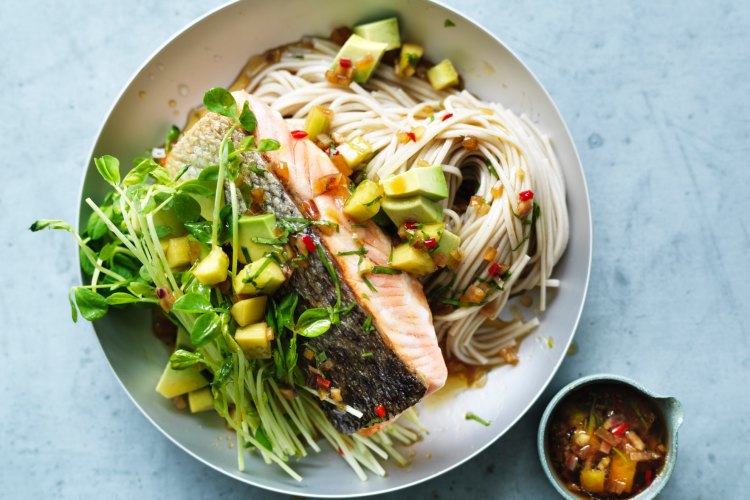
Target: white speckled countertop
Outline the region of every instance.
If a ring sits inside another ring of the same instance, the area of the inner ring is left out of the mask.
[[[534,433],[545,402],[564,384],[581,375],[607,371],[635,377],[654,390],[680,398],[686,411],[677,466],[662,498],[741,498],[747,489],[740,479],[750,477],[746,437],[750,376],[747,314],[750,310],[750,199],[745,192],[750,186],[750,29],[750,2],[573,2],[454,0],[446,2],[482,22],[519,54],[546,86],[563,113],[579,149],[589,185],[594,221],[594,255],[590,291],[576,339],[579,352],[568,358],[542,398],[513,429],[479,457],[441,477],[407,491],[412,498],[553,498],[537,458]],[[37,218],[75,219],[79,184],[89,148],[110,105],[133,72],[171,34],[221,2],[190,0],[175,2],[26,1],[8,0],[0,3],[2,62],[0,69],[2,120],[0,124],[0,211],[3,327],[0,331],[0,486],[3,498],[280,498],[223,476],[191,458],[168,441],[138,412],[118,385],[91,330],[71,323],[65,292],[78,276],[67,237],[49,232],[33,235],[26,228]]]

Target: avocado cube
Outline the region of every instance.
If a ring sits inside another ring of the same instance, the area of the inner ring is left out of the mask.
[[[426,240],[431,238],[436,240],[436,243],[440,241],[444,233],[445,229],[445,223],[438,223],[434,224],[425,224],[419,231],[421,237]]]
[[[243,351],[248,359],[267,359],[271,357],[271,341],[273,338],[272,331],[267,327],[266,323],[262,322],[242,327],[237,329],[234,338],[237,343]]]
[[[276,238],[275,230],[276,222],[276,218],[274,214],[259,214],[261,215],[241,216],[238,222],[238,244],[247,251],[251,261],[255,261],[261,258],[266,254],[274,250],[273,246],[255,242],[252,238]],[[238,257],[241,262],[246,263],[245,260],[244,252],[240,251]]]
[[[220,246],[214,246],[206,257],[198,263],[193,272],[196,279],[205,285],[215,285],[224,281],[227,279],[229,263],[229,259]]]
[[[195,391],[188,392],[188,402],[191,413],[197,413],[209,410],[214,409],[214,399],[210,388],[206,387]]]
[[[344,205],[343,212],[352,219],[358,222],[363,222],[371,218],[379,212],[383,193],[383,189],[379,183],[366,179],[359,184]]]
[[[243,268],[234,279],[233,285],[235,293],[239,294],[258,295],[256,294],[270,295],[280,288],[286,278],[280,266],[272,259],[268,257],[262,257],[262,258]]]
[[[167,248],[166,255],[167,261],[171,269],[179,268],[188,265],[192,262],[191,257],[191,250],[189,241],[187,236],[183,236],[169,239],[167,243]]]
[[[381,202],[381,207],[397,227],[407,221],[411,221],[423,223],[437,223],[442,221],[443,211],[442,205],[438,202],[432,201],[422,196],[413,196],[406,198],[393,198],[387,197]]]
[[[410,43],[404,43],[401,48],[398,68],[401,76],[411,76],[414,74],[420,60],[424,53],[423,47],[419,45]]]
[[[319,134],[328,134],[330,127],[330,123],[334,114],[331,109],[323,106],[314,106],[310,111],[307,116],[304,129],[308,134],[311,139],[315,139]]]
[[[403,173],[384,179],[382,183],[386,196],[393,198],[404,197],[418,195],[424,196],[434,201],[442,200],[448,197],[448,189],[446,180],[441,165],[434,166],[413,168]]]
[[[338,146],[336,150],[351,169],[357,169],[372,153],[372,145],[361,136],[358,136]]]
[[[406,272],[416,276],[422,276],[432,272],[437,268],[428,252],[415,248],[408,243],[402,243],[394,248],[391,260],[390,267]]]
[[[353,81],[360,83],[364,83],[368,81],[387,48],[389,44],[368,40],[356,34],[352,34],[342,47],[334,60],[332,68],[335,70],[341,58],[349,58],[354,68]]]
[[[168,362],[156,387],[156,391],[166,398],[171,398],[205,387],[209,384],[208,380],[202,375],[197,365],[181,370],[172,369]]]
[[[449,257],[451,253],[455,250],[459,248],[461,242],[460,237],[449,231],[443,231],[442,236],[439,241],[439,243],[435,250],[435,253],[443,254]]]
[[[386,51],[398,48],[401,44],[398,21],[396,17],[389,18],[353,27],[353,32],[361,37],[371,41],[386,43]]]
[[[447,59],[445,59],[428,70],[427,75],[428,80],[434,89],[438,90],[442,90],[448,87],[457,85],[459,81],[459,77],[451,61]]]
[[[231,307],[231,313],[238,325],[242,327],[259,321],[264,318],[267,301],[267,296],[259,296],[238,301]]]

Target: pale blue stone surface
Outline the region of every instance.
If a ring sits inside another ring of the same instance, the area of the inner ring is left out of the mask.
[[[568,358],[539,403],[505,436],[477,458],[442,477],[407,491],[412,498],[547,498],[555,496],[538,463],[535,445],[536,426],[544,404],[559,387],[581,375],[609,370],[636,378],[655,390],[678,397],[686,408],[678,464],[662,498],[741,498],[747,496],[749,377],[750,247],[750,140],[750,2],[667,2],[507,2],[454,0],[446,2],[485,24],[523,58],[548,89],[566,118],[581,155],[590,189],[594,226],[594,256],[590,292],[577,336],[578,354]],[[148,56],[175,31],[220,2],[195,0],[135,2],[8,0],[0,2],[0,83],[0,149],[3,159],[0,171],[0,250],[2,326],[0,330],[0,497],[11,498],[281,498],[220,475],[179,450],[146,421],[117,384],[92,333],[71,323],[64,290],[77,280],[68,239],[54,233],[31,235],[26,229],[33,219],[54,216],[74,221],[82,166],[98,127],[124,83]]]

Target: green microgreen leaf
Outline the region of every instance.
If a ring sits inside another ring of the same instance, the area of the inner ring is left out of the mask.
[[[483,419],[475,414],[471,412],[467,412],[465,415],[465,419],[468,420],[473,420],[485,426],[485,427],[489,427],[491,425],[491,421],[487,421]]]
[[[184,226],[188,233],[201,243],[210,244],[211,240],[211,236],[212,224],[209,222],[185,222]]]
[[[237,118],[237,105],[235,99],[229,91],[220,87],[216,87],[209,90],[204,94],[203,103],[208,110],[230,118]]]
[[[248,101],[244,101],[243,108],[239,118],[240,123],[243,129],[249,133],[253,133],[257,125],[256,117],[255,117],[254,113],[250,110]]]
[[[211,385],[215,390],[223,386],[226,382],[232,371],[233,365],[233,357],[229,355],[225,360],[218,372],[214,373],[214,378]]]
[[[128,172],[123,180],[123,185],[128,186],[133,186],[141,184],[145,182],[149,174],[151,174],[156,169],[161,167],[151,158],[143,158],[135,167]]]
[[[163,238],[169,235],[173,232],[173,228],[171,226],[163,225],[159,225],[154,229],[156,229],[156,233],[158,238]]]
[[[299,298],[298,293],[290,293],[282,299],[276,308],[276,322],[279,332],[282,332],[286,328],[292,329],[293,323],[293,316],[297,306]]]
[[[204,313],[213,311],[213,307],[208,298],[201,294],[195,293],[187,293],[177,299],[173,305],[173,310],[181,312],[192,313]]]
[[[172,146],[179,138],[181,134],[181,130],[176,125],[172,125],[168,130],[166,135],[165,142],[165,151],[167,154],[171,150]]]
[[[75,290],[71,289],[68,294],[69,303],[71,308],[71,315],[73,322],[77,322],[78,316],[78,311],[75,304],[74,291]]]
[[[106,303],[109,305],[119,305],[143,302],[144,299],[127,293],[121,292],[116,292],[106,297]]]
[[[218,314],[211,312],[209,313],[205,313],[198,317],[190,333],[190,338],[193,345],[197,347],[200,347],[206,344],[218,333],[220,325],[220,318]]]
[[[102,317],[108,312],[108,305],[104,297],[91,289],[83,287],[76,287],[74,293],[76,305],[81,315],[89,321],[93,321]]]
[[[273,139],[260,139],[258,147],[258,151],[261,152],[274,151],[280,149],[280,143]]]
[[[216,182],[218,179],[219,165],[213,165],[204,168],[200,172],[197,179],[200,181],[211,181]]]
[[[199,353],[195,353],[182,349],[177,349],[170,357],[169,361],[171,369],[178,370],[183,370],[195,365],[203,361],[203,356]]]
[[[192,179],[182,183],[178,188],[179,193],[184,193],[191,194],[208,197],[213,197],[215,194],[215,185],[210,187],[208,182],[201,181],[197,179]]]
[[[178,219],[183,222],[194,222],[200,218],[201,210],[200,204],[191,196],[181,193],[177,193],[174,197],[173,206]]]
[[[100,239],[108,233],[108,228],[103,219],[102,220],[96,212],[92,212],[89,217],[86,231],[91,240],[95,241]],[[113,214],[113,210],[111,206],[102,207],[102,212],[105,214],[107,218],[111,219]]]
[[[115,158],[109,155],[105,155],[101,157],[94,159],[95,166],[105,181],[114,186],[118,185],[120,182],[119,161]]]

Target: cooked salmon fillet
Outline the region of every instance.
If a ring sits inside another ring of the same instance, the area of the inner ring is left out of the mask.
[[[356,305],[330,331],[299,346],[301,351],[325,352],[328,368],[323,368],[300,354],[300,363],[304,369],[323,370],[332,387],[339,389],[344,403],[362,412],[363,416],[358,418],[328,402],[320,403],[340,432],[350,433],[361,430],[393,418],[445,383],[447,371],[436,337],[428,304],[419,281],[407,274],[370,274],[368,278],[376,291],[371,290],[360,275],[357,255],[341,256],[342,252],[355,251],[363,247],[367,250],[366,258],[376,265],[386,266],[392,243],[387,235],[372,221],[354,228],[341,210],[349,192],[343,188],[326,189],[325,179],[340,176],[339,172],[325,153],[309,140],[294,138],[282,116],[246,92],[234,92],[240,108],[246,100],[257,117],[256,139],[275,139],[282,145],[278,151],[243,155],[242,181],[265,190],[262,211],[275,213],[279,217],[306,217],[335,222],[339,230],[329,234],[313,229],[311,235],[322,247],[335,268],[344,302]],[[172,173],[188,163],[196,170],[217,163],[219,142],[231,125],[230,120],[214,113],[207,113],[175,144],[165,164]],[[296,269],[283,291],[296,291],[301,297],[298,312],[307,307],[325,307],[335,304],[334,284],[319,259],[313,255],[307,268]],[[278,165],[284,165],[290,174],[281,179],[270,173],[279,171]],[[361,327],[370,316],[375,331],[367,332]],[[242,138],[242,132],[237,132],[233,139],[237,144]],[[258,175],[258,166],[268,171],[267,175]],[[314,376],[309,383],[314,387]]]

